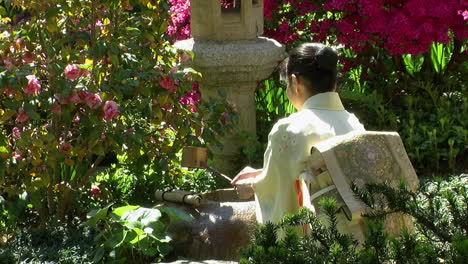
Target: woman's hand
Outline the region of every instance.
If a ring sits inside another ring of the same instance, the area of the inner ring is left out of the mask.
[[[262,169],[254,169],[248,166],[247,166],[237,174],[233,180],[231,181],[231,185],[235,186],[236,185],[238,181],[247,179],[251,178],[255,178],[258,175],[264,170]]]
[[[231,186],[232,184],[235,188],[237,192],[240,199],[249,199],[254,195],[253,184],[255,177],[261,173],[263,169],[254,169],[250,167],[247,167],[237,174],[235,178],[231,181]]]

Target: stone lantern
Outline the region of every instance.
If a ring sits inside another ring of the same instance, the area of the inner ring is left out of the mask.
[[[233,0],[233,8],[223,8],[220,4],[220,0],[191,0],[191,20],[192,34],[193,38],[198,39],[221,41],[236,40],[251,40],[256,38],[263,33],[263,0]]]
[[[254,98],[257,82],[267,78],[275,69],[279,61],[284,58],[284,47],[276,41],[265,37],[259,37],[263,32],[263,0],[233,0],[233,8],[225,8],[221,6],[220,0],[191,0],[191,28],[193,38],[176,42],[175,47],[181,50],[194,52],[194,59],[189,66],[202,73],[202,77],[200,81],[200,87],[203,98],[216,97],[219,90],[225,91],[228,100],[237,106],[239,113],[239,123],[233,134],[226,137],[223,141],[224,145],[223,149],[212,149],[214,156],[214,166],[224,173],[235,173],[242,166],[247,164],[239,164],[240,152],[243,143],[237,135],[241,132],[246,132],[253,136],[256,136],[256,108]]]

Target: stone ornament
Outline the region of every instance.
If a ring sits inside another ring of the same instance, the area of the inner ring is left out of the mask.
[[[219,0],[191,0],[191,21],[192,35],[194,39],[222,41],[235,40],[252,40],[263,34],[263,0],[235,0],[233,8],[223,8]]]

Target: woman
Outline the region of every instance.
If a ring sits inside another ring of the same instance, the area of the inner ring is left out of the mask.
[[[242,198],[249,198],[254,193],[257,204],[256,214],[258,223],[277,222],[287,213],[297,213],[300,206],[305,206],[313,210],[305,184],[299,177],[304,171],[310,151],[313,145],[328,138],[357,130],[364,130],[363,126],[356,117],[345,110],[336,91],[337,69],[338,55],[334,49],[315,43],[306,43],[291,51],[289,57],[284,60],[280,67],[281,79],[285,81],[287,85],[286,92],[289,100],[298,112],[278,121],[271,130],[267,148],[264,155],[264,166],[262,170],[255,170],[251,168],[246,168],[237,175],[232,182]]]

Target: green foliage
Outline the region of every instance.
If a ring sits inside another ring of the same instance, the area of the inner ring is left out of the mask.
[[[198,72],[184,66],[183,60],[191,60],[194,54],[183,54],[171,46],[171,39],[166,34],[169,7],[166,1],[141,0],[129,1],[92,1],[44,0],[24,1],[16,0],[3,2],[0,21],[0,195],[11,205],[26,191],[29,216],[45,225],[50,221],[57,223],[77,215],[84,215],[91,205],[105,203],[91,196],[90,192],[98,167],[109,165],[108,158],[121,155],[127,158],[118,165],[136,175],[149,172],[148,179],[155,183],[163,177],[176,178],[180,150],[187,145],[219,144],[218,138],[231,128],[236,116],[224,98],[201,100],[195,79],[200,77]],[[226,114],[230,117],[223,122],[219,119]],[[135,181],[143,187],[145,182]]]
[[[0,245],[0,263],[62,263],[66,264],[83,263],[91,263],[92,258],[91,253],[93,249],[93,242],[94,232],[88,227],[84,226],[78,227],[74,224],[68,225],[69,224],[37,230],[18,230],[14,237],[8,240],[8,244]]]
[[[158,190],[175,189],[189,191],[199,193],[223,187],[225,183],[205,170],[187,170],[180,167],[176,167],[169,173],[160,173],[147,166],[145,170],[137,175],[127,168],[121,166],[118,168],[114,164],[112,167],[96,175],[96,183],[99,187],[101,191],[100,202],[113,202],[117,204],[150,204],[155,202],[154,191]]]
[[[130,205],[116,208],[109,213],[110,204],[105,207],[93,210],[88,213],[88,219],[85,223],[97,230],[100,233],[95,237],[96,245],[94,252],[93,262],[134,263],[139,263],[157,260],[160,260],[170,252],[171,248],[168,243],[172,240],[166,233],[167,224],[179,221],[190,221],[194,218],[186,214],[173,208],[166,208],[162,207],[154,208],[147,208]]]
[[[325,216],[318,216],[304,208],[297,215],[287,216],[278,224],[269,223],[259,227],[253,237],[252,244],[242,250],[242,257],[240,263],[389,263],[455,263],[462,263],[466,261],[468,246],[468,230],[466,225],[468,198],[467,200],[468,175],[461,175],[445,181],[438,180],[424,184],[418,193],[413,193],[407,190],[403,183],[399,188],[394,189],[385,184],[367,184],[360,189],[353,185],[353,191],[360,198],[372,209],[364,216],[368,218],[367,225],[367,232],[364,243],[360,246],[352,236],[340,233],[337,228],[337,215],[340,211],[335,201],[331,199],[323,199],[320,204]],[[386,215],[397,212],[408,214],[414,217],[416,232],[401,230],[400,235],[392,238],[384,229],[383,220]],[[311,232],[300,238],[292,227],[309,225]],[[282,233],[286,235],[277,236]]]

